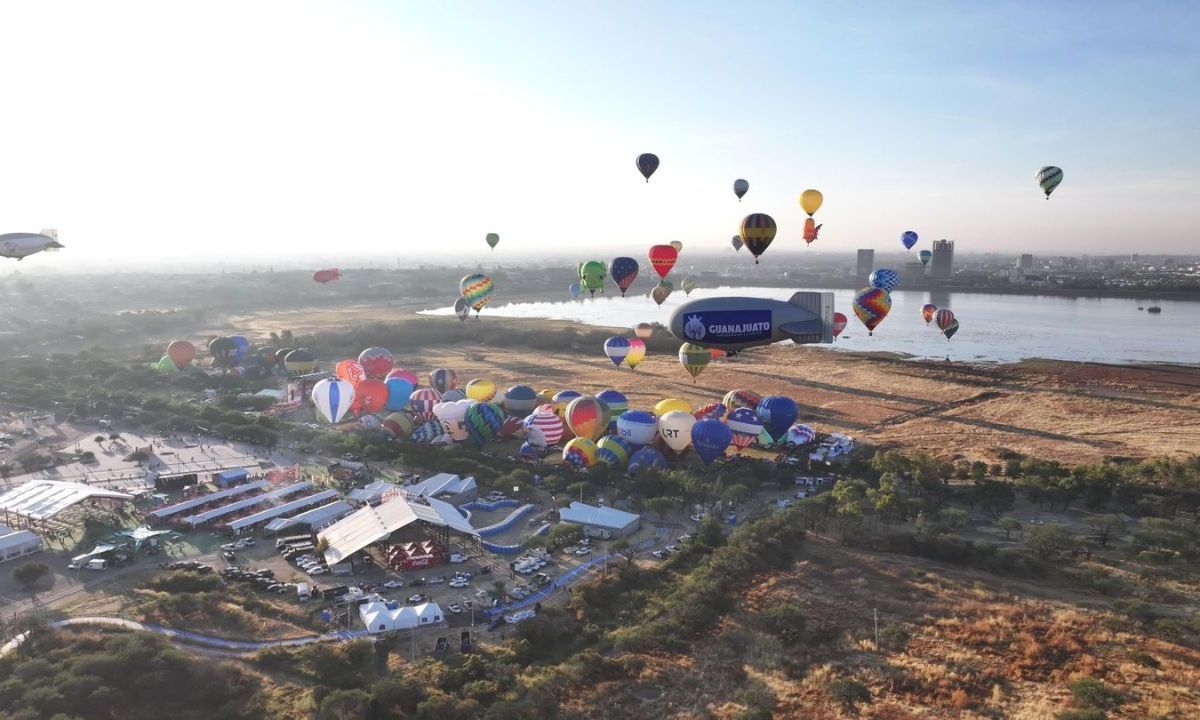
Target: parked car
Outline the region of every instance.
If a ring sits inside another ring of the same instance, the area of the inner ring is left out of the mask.
[[[236,557],[234,553],[227,550],[222,553],[222,557],[226,560],[230,562],[236,561]]]
[[[435,585],[442,584],[446,583],[446,578],[443,576],[438,576],[427,579],[428,585]]]
[[[456,603],[451,603],[447,608],[448,611],[454,614],[461,614],[464,610]]]
[[[651,553],[652,556],[658,559],[662,560],[666,558],[669,554],[661,550],[656,550]]]
[[[420,603],[424,601],[426,597],[424,594],[415,594],[408,597],[407,602],[414,604]]]
[[[458,589],[464,588],[468,586],[468,581],[464,579],[454,579],[448,583],[448,587]]]
[[[383,584],[383,587],[390,589],[395,589],[399,588],[404,587],[404,581],[400,579],[394,579],[388,581]]]

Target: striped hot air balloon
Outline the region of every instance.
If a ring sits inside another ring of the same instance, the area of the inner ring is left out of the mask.
[[[727,417],[726,422],[733,434],[732,443],[739,451],[747,447],[757,439],[763,428],[763,424],[756,411],[750,408],[743,407],[733,410]]]
[[[873,287],[860,290],[856,295],[853,302],[853,308],[856,315],[868,330],[869,335],[873,335],[873,331],[887,315],[891,307],[891,300],[888,292],[878,288]]]
[[[526,418],[524,422],[529,442],[536,447],[543,448],[558,444],[565,434],[565,426],[561,418],[552,411],[538,410]]]
[[[573,433],[578,437],[596,440],[607,430],[609,419],[607,410],[597,398],[588,396],[582,396],[572,400],[566,409],[564,419]]]
[[[769,247],[777,233],[777,225],[772,217],[763,213],[753,213],[745,217],[742,221],[740,229],[740,234],[743,244],[755,258],[755,263],[758,264],[760,255]]]
[[[439,368],[430,372],[429,376],[431,388],[435,389],[440,393],[444,393],[451,389],[457,387],[457,374],[453,370],[445,368]]]
[[[678,354],[679,362],[692,377],[694,383],[697,378],[711,362],[712,355],[709,349],[692,343],[685,343],[680,348]]]
[[[634,258],[622,256],[614,259],[611,263],[608,270],[609,274],[620,290],[623,296],[636,279],[639,272],[639,265]]]
[[[597,447],[594,441],[585,437],[576,437],[566,444],[563,449],[562,456],[565,463],[574,467],[583,468],[592,466],[596,460]]]
[[[409,406],[414,415],[419,422],[426,422],[434,418],[434,406],[441,402],[443,396],[438,391],[430,388],[425,388],[414,391],[410,397]]]
[[[1044,193],[1047,200],[1055,189],[1063,180],[1063,173],[1062,169],[1054,166],[1045,166],[1038,171],[1036,178],[1039,186]]]
[[[619,368],[629,354],[630,348],[630,343],[629,339],[619,336],[614,336],[607,339],[604,344],[603,348],[606,355],[614,365]]]
[[[943,331],[953,323],[956,319],[955,314],[949,308],[944,308],[937,310],[934,316],[934,321],[938,328]]]
[[[460,294],[477,314],[490,301],[493,290],[493,282],[491,278],[478,272],[464,277],[460,282]]]
[[[355,394],[353,385],[342,379],[323,379],[315,384],[311,393],[311,398],[319,414],[329,423],[337,423],[348,413],[354,401]]]
[[[723,398],[722,402],[728,412],[732,412],[740,408],[747,408],[756,410],[762,399],[760,395],[752,391],[741,389],[736,389],[728,392]]]

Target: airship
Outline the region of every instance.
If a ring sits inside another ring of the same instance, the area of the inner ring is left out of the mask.
[[[732,352],[786,340],[799,344],[832,343],[834,305],[833,292],[796,292],[787,302],[757,297],[721,297],[698,299],[679,306],[670,317],[668,327],[671,334],[682,341]]]
[[[57,238],[57,230],[44,230],[40,233],[10,233],[0,235],[0,256],[20,260],[28,256],[45,250],[63,248]]]

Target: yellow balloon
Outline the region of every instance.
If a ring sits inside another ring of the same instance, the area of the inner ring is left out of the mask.
[[[668,398],[661,401],[655,405],[654,410],[655,415],[661,417],[670,412],[675,411],[680,411],[690,413],[694,411],[692,405],[685,400],[678,398]]]
[[[553,397],[556,391],[552,389],[543,389],[538,392],[537,397],[539,404],[553,403]]]
[[[465,392],[468,398],[480,402],[487,402],[494,398],[496,391],[496,386],[492,381],[484,379],[476,379],[469,382],[465,388]]]
[[[815,189],[807,189],[801,193],[799,201],[801,207],[810,217],[821,207],[823,200],[823,196],[821,192]]]
[[[681,252],[684,244],[680,241],[676,240],[670,242],[669,245],[674,248],[677,253]]]

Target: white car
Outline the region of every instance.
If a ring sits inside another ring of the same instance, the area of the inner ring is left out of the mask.
[[[390,589],[395,589],[399,588],[404,587],[404,581],[399,579],[394,579],[388,581],[383,584],[383,587]]]
[[[464,610],[456,603],[451,603],[447,608],[451,613],[456,614],[461,614]]]
[[[466,580],[456,579],[448,583],[448,587],[456,589],[459,589],[467,587],[468,583]]]
[[[573,553],[577,556],[582,556],[586,555],[591,554],[592,550],[588,547],[583,547],[578,549]]]
[[[437,585],[442,584],[446,582],[445,578],[440,576],[428,578],[427,583],[429,585]]]
[[[327,568],[322,566],[320,566],[306,572],[311,576],[327,574],[329,572]]]
[[[411,596],[407,599],[409,603],[416,604],[424,601],[425,597],[423,594],[416,594]]]
[[[695,514],[690,516],[691,520],[696,523],[701,523],[706,519],[706,515]]]

